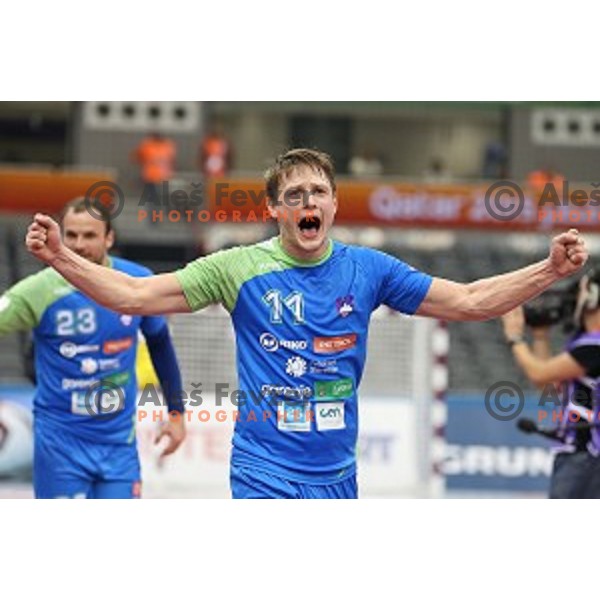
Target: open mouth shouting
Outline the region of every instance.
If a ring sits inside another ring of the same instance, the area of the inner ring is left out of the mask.
[[[312,214],[307,214],[298,220],[298,229],[300,233],[300,237],[304,239],[309,240],[317,238],[322,228],[322,221],[319,216]]]

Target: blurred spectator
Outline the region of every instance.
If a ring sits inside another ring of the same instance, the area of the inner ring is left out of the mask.
[[[528,187],[536,193],[541,194],[544,190],[547,184],[552,184],[560,197],[560,195],[565,178],[562,174],[550,167],[547,166],[531,172],[527,177],[527,181]]]
[[[375,177],[380,176],[383,172],[383,166],[381,161],[372,149],[368,148],[363,152],[355,156],[351,159],[348,167],[351,175],[357,177]]]
[[[232,164],[232,158],[233,154],[231,144],[222,132],[220,125],[214,124],[203,139],[200,146],[199,157],[199,166],[200,170],[205,177],[224,177],[230,172]]]
[[[439,157],[435,157],[430,160],[429,166],[423,174],[423,178],[426,183],[441,183],[448,182],[452,177],[443,160]]]
[[[144,187],[144,200],[157,204],[160,204],[160,193],[162,182],[170,180],[173,174],[176,152],[176,147],[173,141],[156,132],[143,139],[132,155],[132,159],[140,165],[141,173],[141,177]]]
[[[486,179],[504,179],[507,175],[507,154],[504,144],[498,141],[493,141],[488,143],[485,149],[483,171],[482,176]]]

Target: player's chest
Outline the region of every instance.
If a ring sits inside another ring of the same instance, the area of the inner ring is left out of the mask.
[[[318,273],[308,274],[301,277],[284,274],[258,279],[242,290],[236,312],[243,316],[245,323],[254,322],[264,325],[285,326],[300,329],[306,326],[344,331],[365,327],[368,323],[372,309],[372,298],[367,285],[353,273],[329,271],[326,276]]]

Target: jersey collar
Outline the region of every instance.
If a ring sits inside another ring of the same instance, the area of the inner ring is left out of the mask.
[[[276,256],[287,264],[295,266],[309,267],[321,265],[330,258],[333,252],[333,241],[329,238],[327,249],[323,255],[316,259],[311,259],[305,260],[299,259],[290,255],[284,250],[279,237],[275,237],[273,240],[273,248],[274,246]]]

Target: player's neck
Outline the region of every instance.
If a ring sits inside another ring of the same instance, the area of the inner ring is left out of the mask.
[[[290,243],[281,235],[277,238],[280,247],[284,253],[293,259],[304,262],[317,262],[324,258],[328,254],[331,245],[331,241],[329,238],[325,238],[322,244],[317,248],[313,250],[306,250]]]

